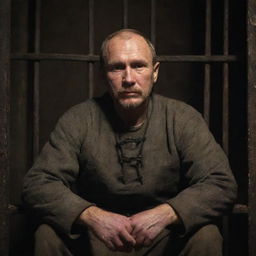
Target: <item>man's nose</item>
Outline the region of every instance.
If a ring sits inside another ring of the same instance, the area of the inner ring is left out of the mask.
[[[128,67],[127,66],[123,73],[123,85],[126,86],[131,86],[135,84],[135,79],[132,68]]]

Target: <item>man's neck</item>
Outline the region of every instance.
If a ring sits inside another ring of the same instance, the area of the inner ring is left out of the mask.
[[[115,108],[125,127],[138,127],[143,124],[147,117],[148,108],[149,104],[149,100],[148,100],[142,104],[138,107],[134,109],[126,109],[122,108],[119,106],[115,106]]]

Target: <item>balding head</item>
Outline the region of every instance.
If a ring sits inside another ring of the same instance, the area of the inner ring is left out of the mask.
[[[140,32],[136,30],[132,29],[121,29],[109,35],[103,42],[101,48],[101,52],[100,57],[102,66],[105,67],[106,62],[107,58],[107,51],[108,45],[111,40],[115,38],[119,38],[125,40],[130,40],[136,36],[143,38],[151,53],[152,57],[152,63],[155,64],[156,62],[156,53],[155,49],[153,45],[147,37]]]

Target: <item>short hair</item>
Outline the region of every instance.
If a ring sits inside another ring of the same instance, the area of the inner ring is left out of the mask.
[[[102,67],[104,67],[106,63],[106,55],[107,57],[106,51],[107,45],[110,40],[116,36],[120,35],[118,34],[126,33],[126,32],[141,36],[146,42],[152,54],[152,60],[153,64],[155,64],[157,56],[156,53],[155,48],[151,41],[141,32],[137,30],[133,29],[121,29],[107,36],[105,40],[103,42],[101,46],[100,59],[100,60]]]

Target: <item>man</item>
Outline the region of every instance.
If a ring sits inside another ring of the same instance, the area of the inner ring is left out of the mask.
[[[159,66],[153,45],[139,31],[124,29],[111,35],[103,42],[101,56],[108,84],[108,93],[99,98],[89,100],[72,108],[62,116],[34,165],[25,177],[23,194],[24,202],[35,211],[42,224],[36,232],[35,255],[130,255],[215,255],[221,255],[221,237],[218,230],[214,224],[218,218],[231,208],[236,196],[236,185],[225,155],[213,138],[201,116],[191,107],[181,102],[169,99],[152,93],[153,85],[157,81]]]

